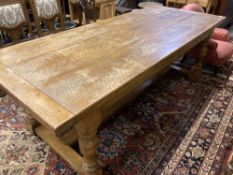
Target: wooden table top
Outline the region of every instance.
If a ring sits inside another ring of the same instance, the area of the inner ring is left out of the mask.
[[[190,49],[194,40],[197,41],[219,23],[225,18],[206,14],[191,12],[164,7],[156,7],[158,8],[142,10],[105,20],[102,22],[88,25],[78,28],[48,36],[2,49],[0,49],[0,83],[3,88],[25,106],[39,122],[58,135],[62,134],[67,129],[83,117],[90,111],[101,110],[101,107],[116,97],[120,95],[141,78],[145,78],[151,75],[164,64],[168,59],[170,64],[174,59],[182,54],[182,49]]]

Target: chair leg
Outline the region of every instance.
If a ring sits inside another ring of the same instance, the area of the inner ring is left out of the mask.
[[[9,30],[8,32],[13,42],[13,43],[17,43],[20,39],[20,37],[21,33],[20,30],[16,30],[12,31],[14,30]]]
[[[52,19],[46,20],[46,24],[49,29],[52,33],[55,33],[55,27],[54,29],[55,20],[53,17]]]
[[[35,20],[36,26],[37,31],[39,36],[43,35],[42,34],[41,27],[41,20],[39,18]]]
[[[65,20],[63,16],[61,14],[60,18],[61,22],[61,29],[64,30],[65,30]]]
[[[30,38],[32,38],[33,34],[33,32],[31,24],[29,24],[28,31],[29,29]]]
[[[79,22],[80,27],[81,26],[83,22],[83,12],[82,8],[78,3],[77,8],[77,14]]]
[[[73,8],[74,4],[72,4],[70,0],[68,0],[69,8],[71,21],[74,21],[75,17],[74,19],[74,6]]]

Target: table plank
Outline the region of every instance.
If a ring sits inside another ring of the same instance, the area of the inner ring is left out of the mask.
[[[0,65],[0,82],[6,82],[3,87],[2,83],[1,84],[1,89],[3,89],[13,96],[15,99],[22,103],[25,108],[34,116],[44,116],[42,117],[38,117],[37,120],[45,126],[52,132],[55,134],[59,134],[60,133],[55,133],[55,130],[62,124],[61,121],[68,120],[73,116],[73,115],[61,106],[44,94],[39,91],[34,87],[30,85],[30,84],[19,77],[10,70],[5,68],[1,63]]]
[[[109,19],[103,22],[60,33],[47,37],[0,50],[1,56],[0,63],[6,67],[0,67],[3,72],[6,68],[19,77],[24,81],[44,95],[51,101],[67,111],[68,114],[61,117],[55,115],[47,117],[43,114],[37,114],[36,118],[43,122],[58,134],[67,129],[82,117],[85,117],[84,113],[99,108],[103,108],[105,103],[111,103],[111,100],[133,89],[145,79],[150,77],[164,67],[171,63],[172,61],[206,37],[212,28],[216,26],[224,18],[216,16],[162,7],[152,9],[146,9]],[[27,106],[33,105],[33,100],[32,102],[20,97],[19,99]],[[7,86],[12,81],[0,81],[3,87]],[[48,108],[47,103],[39,106],[44,109]],[[12,88],[8,90],[15,96]],[[55,114],[57,109],[53,109]],[[17,87],[20,89],[26,87]]]
[[[116,27],[120,17],[121,22],[120,22],[122,26],[127,26],[132,17],[137,17],[141,15],[128,14],[130,15],[128,16],[123,15],[114,17],[114,19],[119,19],[110,25],[105,19],[103,23],[94,23],[90,25],[85,25],[81,27],[58,33],[52,35],[48,35],[44,37],[35,40],[31,40],[23,43],[2,49],[1,50],[1,61],[5,63],[15,64],[19,61],[24,60],[35,57],[52,52],[77,44],[81,43],[82,41],[87,40],[98,35],[102,35],[106,33],[110,30],[118,31],[121,27],[119,24],[117,29],[112,27]],[[164,8],[163,10],[158,10],[152,14],[157,15],[164,12]]]

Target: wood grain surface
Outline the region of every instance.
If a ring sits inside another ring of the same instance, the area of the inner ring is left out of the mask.
[[[203,40],[207,37],[212,29],[225,18],[206,14],[185,11],[164,7],[154,7],[156,8],[142,10],[109,19],[103,21],[38,39],[6,48],[0,49],[0,82],[1,86],[24,105],[34,114],[35,119],[58,135],[62,134],[88,113],[100,109],[102,110],[106,104],[111,104],[114,99],[125,95],[141,83],[172,63],[172,61]]]

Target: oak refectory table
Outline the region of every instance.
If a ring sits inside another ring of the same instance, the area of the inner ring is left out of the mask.
[[[97,163],[96,150],[97,142],[96,133],[100,125],[122,101],[126,100],[129,94],[146,81],[170,65],[176,59],[196,45],[200,43],[200,58],[189,72],[189,77],[194,80],[200,75],[202,59],[206,52],[206,44],[214,27],[223,21],[223,17],[163,7],[156,7],[150,9],[140,10],[85,26],[23,43],[9,47],[0,49],[0,84],[3,89],[25,107],[38,124],[34,126],[35,132],[76,169],[80,174],[91,175],[102,175],[102,169]],[[70,146],[73,142],[78,142],[82,157]]]

